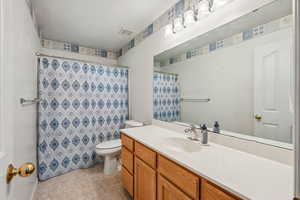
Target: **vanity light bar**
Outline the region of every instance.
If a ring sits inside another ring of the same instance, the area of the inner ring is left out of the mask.
[[[217,9],[226,5],[234,1],[235,0],[202,0],[193,8],[195,9],[190,9],[186,11],[183,15],[178,17],[171,21],[171,23],[166,26],[165,31],[165,35],[168,36],[172,34],[174,34],[195,23],[203,18],[208,16]]]

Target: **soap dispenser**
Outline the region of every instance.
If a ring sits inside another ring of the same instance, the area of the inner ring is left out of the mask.
[[[207,145],[208,143],[208,132],[206,124],[203,124],[201,127],[202,139],[202,143],[201,141],[202,145]]]
[[[214,127],[213,128],[213,132],[216,133],[220,133],[220,126],[218,122],[219,121],[215,121]]]

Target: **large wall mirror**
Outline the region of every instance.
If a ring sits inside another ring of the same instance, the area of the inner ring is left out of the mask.
[[[154,60],[153,95],[154,118],[158,120],[177,123],[181,122],[196,124],[207,124],[212,130],[216,122],[218,122],[221,134],[236,135],[243,137],[256,138],[261,141],[266,141],[291,148],[293,127],[293,102],[294,84],[292,58],[292,41],[293,33],[292,0],[277,0],[227,24],[155,56]]]

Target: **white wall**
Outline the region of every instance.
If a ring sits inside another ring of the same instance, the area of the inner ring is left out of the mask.
[[[153,34],[135,47],[127,52],[126,54],[119,58],[119,64],[128,66],[132,69],[130,88],[131,90],[130,99],[132,118],[136,120],[145,121],[151,120],[153,115],[153,107],[152,103],[153,101],[152,82],[154,61],[153,60],[154,56],[168,49],[172,48],[193,38],[216,28],[246,14],[253,10],[273,1],[273,0],[239,0],[232,3],[200,22],[171,37],[165,38],[163,29]]]
[[[117,60],[111,59],[106,58],[98,56],[92,56],[76,53],[65,51],[53,49],[43,48],[40,50],[40,53],[47,54],[47,55],[56,56],[73,59],[78,59],[83,60],[87,62],[94,62],[104,64],[102,65],[114,66],[118,64]]]
[[[36,164],[36,138],[37,134],[36,119],[37,110],[35,105],[24,107],[20,106],[20,98],[22,97],[30,99],[37,97],[37,61],[35,53],[40,47],[40,43],[31,18],[29,10],[24,0],[11,0],[6,2],[4,22],[5,26],[4,35],[4,61],[3,66],[5,69],[4,81],[6,85],[4,93],[5,95],[4,107],[5,119],[5,134],[13,135],[13,141],[7,141],[11,146],[11,154],[13,151],[11,162],[17,167],[26,162],[32,162]],[[36,173],[28,178],[14,178],[10,186],[10,200],[26,200],[30,199],[34,188],[37,182]]]
[[[212,100],[208,103],[182,103],[182,121],[198,124],[201,123],[208,123],[211,128],[215,120],[219,121],[222,128],[224,130],[251,135],[254,133],[253,121],[254,111],[254,56],[255,48],[260,46],[278,41],[286,40],[292,36],[292,30],[290,28],[275,32],[231,46],[220,49],[204,55],[194,57],[191,59],[161,68],[161,71],[179,74],[179,79],[182,98],[209,98]]]

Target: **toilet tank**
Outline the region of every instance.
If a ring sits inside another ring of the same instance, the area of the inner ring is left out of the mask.
[[[131,128],[140,127],[144,125],[142,122],[140,122],[132,120],[129,120],[124,122],[125,126],[125,128]]]

